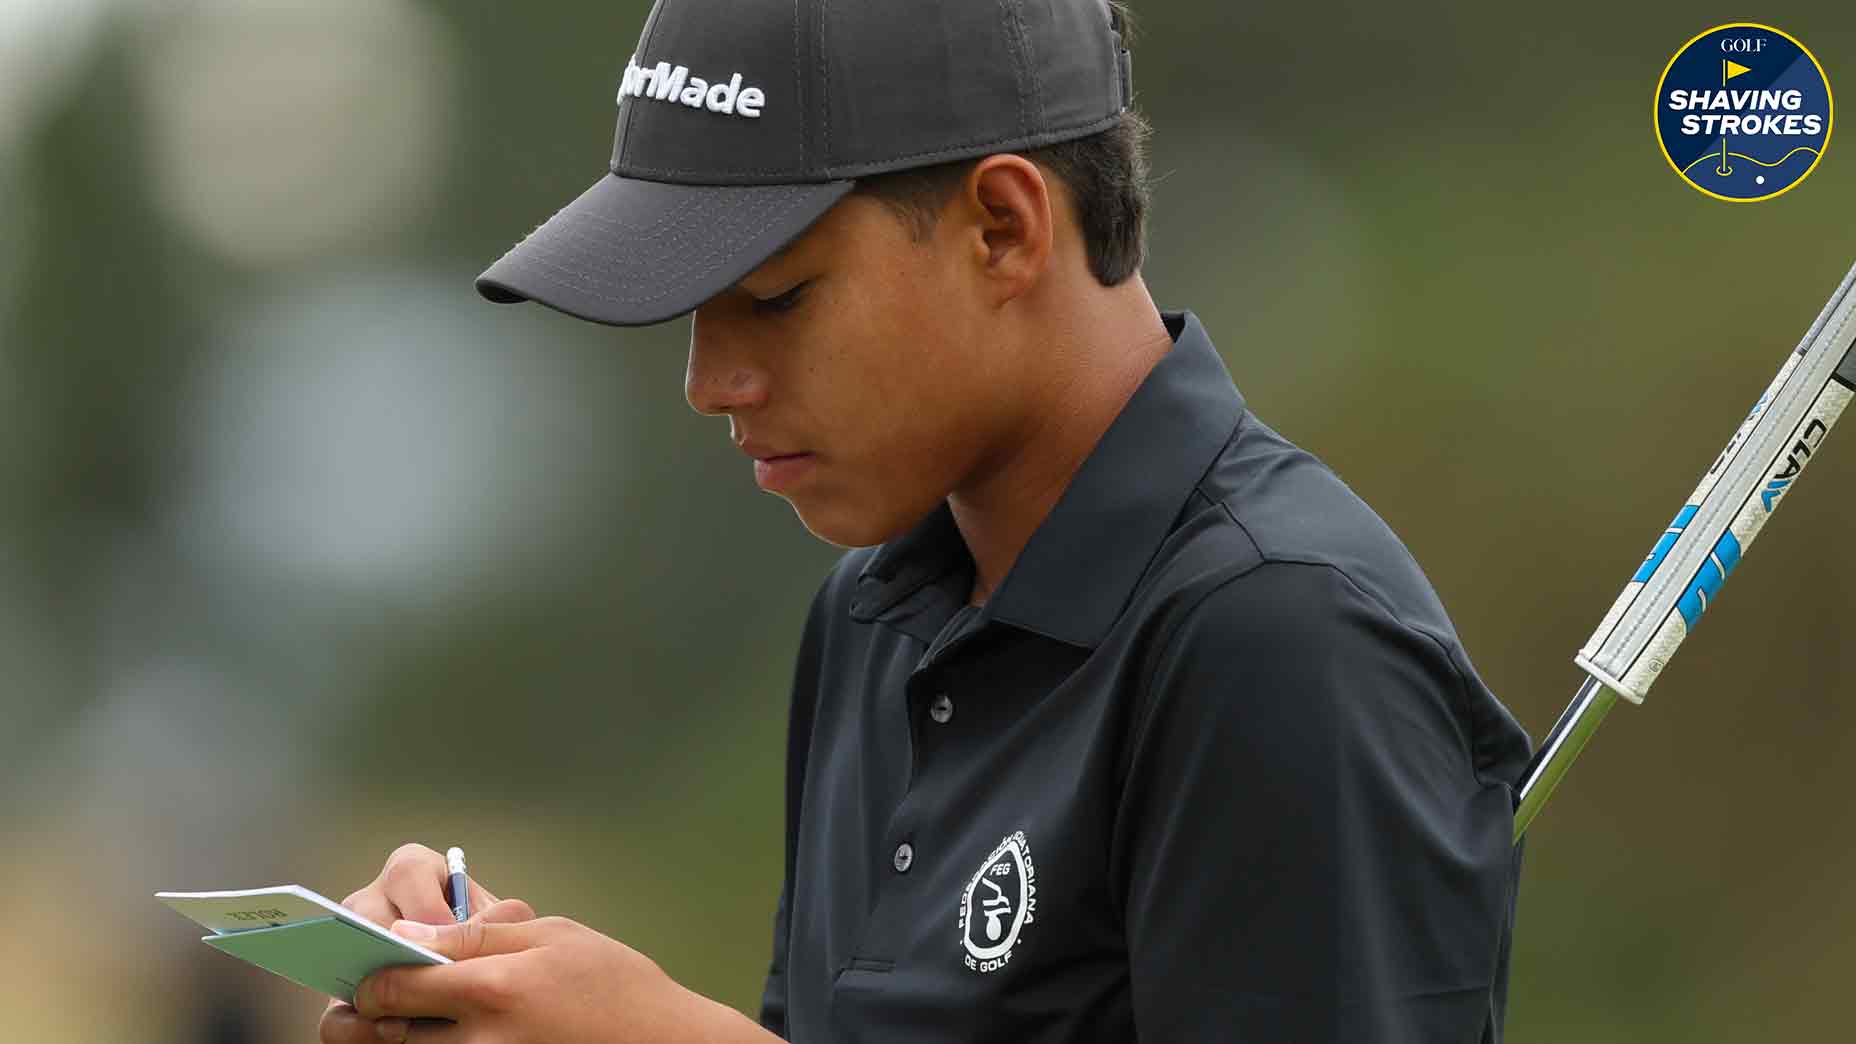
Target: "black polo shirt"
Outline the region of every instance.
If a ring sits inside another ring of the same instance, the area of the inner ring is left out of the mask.
[[[818,592],[806,624],[794,685],[789,753],[787,863],[762,1022],[795,1042],[1010,1041],[1473,1042],[1499,1039],[1519,858],[1511,845],[1513,789],[1528,753],[1528,738],[1477,676],[1432,588],[1400,540],[1332,472],[1249,414],[1201,325],[1189,312],[1164,317],[1176,341],[1118,416],[983,608],[967,607],[974,566],[945,505],[890,544],[847,553]]]

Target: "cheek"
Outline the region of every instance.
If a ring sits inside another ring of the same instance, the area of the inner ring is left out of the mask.
[[[977,375],[973,367],[985,364],[982,341],[965,315],[958,297],[948,285],[948,276],[924,249],[909,263],[898,265],[859,303],[869,317],[868,327],[875,331],[870,344],[868,386],[902,415],[897,422],[919,430],[923,422],[959,423],[959,416],[970,403],[969,386]]]
[[[819,482],[789,499],[812,533],[842,546],[865,546],[892,538],[934,508],[976,464],[993,424],[987,396],[997,379],[986,370],[990,354],[928,250],[851,267],[856,276],[839,282],[829,297],[819,300],[822,320],[804,336],[804,349],[793,356],[806,424],[833,456],[833,467],[820,473]]]
[[[795,490],[789,500],[809,530],[822,539],[841,546],[870,546],[896,537],[938,505],[957,482],[970,450],[951,435],[959,430],[958,418],[911,365],[845,368],[846,381],[833,381],[829,402],[819,404],[830,430],[830,461],[811,485]]]
[[[913,271],[886,271],[875,265],[863,278],[848,281],[826,304],[831,319],[807,360],[805,377],[816,396],[813,405],[820,418],[852,443],[839,449],[864,455],[891,455],[919,442],[959,403],[948,401],[942,370],[948,360],[950,340],[946,317],[921,287],[907,283]]]
[[[887,485],[952,484],[975,442],[982,438],[983,401],[979,396],[967,343],[931,310],[925,310],[872,346],[875,351],[858,389],[857,412],[870,449],[885,459],[871,461],[884,472],[880,479]]]

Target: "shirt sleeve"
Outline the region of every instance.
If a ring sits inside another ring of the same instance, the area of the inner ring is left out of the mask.
[[[785,792],[785,847],[784,878],[774,918],[773,950],[762,999],[759,1021],[763,1027],[785,1039],[790,1039],[787,1016],[788,1006],[787,968],[797,841],[820,672],[824,607],[832,581],[830,576],[815,595],[805,625],[796,662],[790,702]]]
[[[1136,1026],[1144,1040],[1390,1044],[1496,1040],[1518,859],[1512,845],[1512,792],[1507,783],[1477,777],[1470,701],[1488,694],[1459,672],[1439,639],[1404,625],[1333,566],[1270,562],[1212,588],[1164,641],[1133,737],[1116,829],[1115,878],[1123,896]]]
[[[773,953],[763,992],[759,1020],[762,1027],[785,1039],[790,1039],[787,1024],[787,1003],[786,958],[789,939],[790,919],[789,905],[791,884],[789,879],[783,887],[774,918]]]

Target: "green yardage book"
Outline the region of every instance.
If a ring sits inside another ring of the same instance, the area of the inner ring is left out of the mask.
[[[205,943],[275,974],[350,1003],[358,983],[369,974],[389,966],[446,964],[449,959],[395,935],[323,896],[295,885],[248,890],[191,893],[159,892],[155,897],[214,934],[202,938]]]

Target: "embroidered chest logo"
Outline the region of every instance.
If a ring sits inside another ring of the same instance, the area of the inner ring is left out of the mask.
[[[1036,904],[1035,869],[1023,831],[1006,836],[969,881],[961,897],[959,921],[966,967],[984,974],[1005,967],[1025,925],[1033,923]]]

